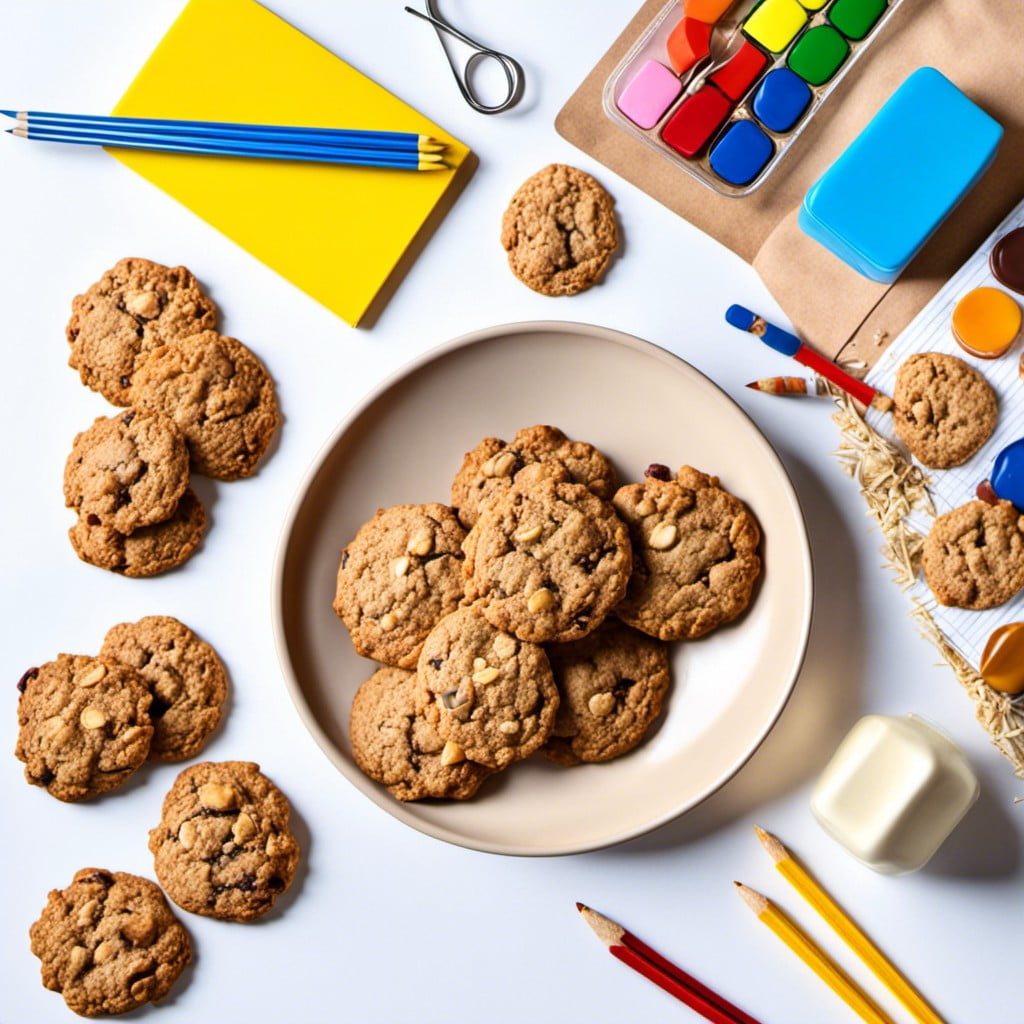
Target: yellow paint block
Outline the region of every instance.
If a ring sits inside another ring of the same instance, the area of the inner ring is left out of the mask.
[[[805,25],[808,18],[807,10],[796,0],[764,0],[743,24],[743,30],[746,35],[769,50],[776,53],[781,52]]]
[[[431,121],[253,0],[190,0],[114,109],[115,115],[413,132],[430,135],[448,144],[445,156],[453,170],[422,171],[110,149],[110,154],[157,186],[347,322],[357,324],[458,176],[457,172],[470,150]]]

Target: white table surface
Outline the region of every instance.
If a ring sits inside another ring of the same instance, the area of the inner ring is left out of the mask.
[[[741,905],[730,883],[735,877],[769,894],[810,930],[902,1022],[910,1019],[777,875],[750,830],[761,823],[796,849],[951,1022],[1019,1022],[1023,812],[1013,802],[1024,788],[975,722],[971,703],[908,618],[906,601],[881,565],[880,537],[831,453],[839,438],[826,402],[772,399],[743,388],[750,378],[794,371],[791,362],[739,339],[721,318],[731,301],[778,313],[753,271],[732,254],[558,138],[552,124],[558,110],[635,10],[634,3],[444,1],[453,22],[521,58],[527,72],[527,94],[516,111],[492,119],[475,114],[460,99],[430,28],[402,12],[401,0],[273,0],[270,7],[466,140],[480,155],[480,168],[371,330],[352,329],[100,150],[0,141],[0,192],[5,198],[0,263],[3,311],[5,480],[0,522],[2,582],[0,673],[8,688],[0,745],[11,752],[16,736],[15,683],[25,669],[63,652],[96,652],[109,625],[155,613],[176,614],[214,644],[229,668],[233,689],[229,715],[203,756],[258,760],[290,798],[304,854],[294,886],[265,920],[247,927],[184,914],[197,959],[163,1006],[135,1014],[163,1022],[344,1021],[360,1022],[689,1021],[696,1015],[608,956],[574,911],[578,899],[606,912],[768,1024],[841,1024],[856,1018]],[[553,859],[509,859],[455,848],[405,827],[361,795],[334,769],[306,732],[283,683],[271,629],[271,570],[284,513],[321,442],[365,391],[427,347],[489,324],[534,319],[584,320],[633,333],[676,352],[716,381],[749,412],[779,451],[804,505],[818,581],[808,656],[792,699],[776,728],[745,768],[703,806],[652,833],[610,850]],[[71,297],[125,254],[194,268],[224,312],[223,330],[248,342],[272,369],[287,420],[278,446],[256,478],[208,487],[214,524],[200,553],[178,572],[141,582],[79,563],[65,537],[72,515],[62,506],[61,471],[73,435],[110,407],[68,368],[64,329]],[[982,798],[928,867],[915,875],[889,879],[862,867],[820,830],[807,808],[811,784],[847,730],[865,712],[907,713],[929,717],[965,748],[982,780]],[[26,934],[51,888],[66,885],[77,868],[95,865],[153,876],[145,836],[179,767],[155,766],[125,792],[83,805],[64,805],[23,781],[21,766],[9,753],[2,773],[0,1022],[18,1024],[72,1020],[60,997],[42,988]],[[108,111],[181,7],[181,0],[4,3],[0,97],[5,105],[82,112]],[[500,212],[519,181],[551,161],[571,162],[595,173],[614,195],[625,244],[604,285],[572,299],[534,295],[510,275],[498,239]]]

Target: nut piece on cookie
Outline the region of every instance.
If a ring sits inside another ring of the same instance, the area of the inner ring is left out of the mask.
[[[161,821],[149,834],[149,848],[154,855],[156,876],[170,898],[184,910],[230,921],[251,921],[270,910],[278,896],[290,887],[300,855],[299,847],[289,829],[290,806],[284,795],[253,762],[202,762],[182,770],[164,800]]]
[[[149,711],[151,697],[143,681],[131,668],[111,660],[80,655],[59,654],[56,659],[26,673],[19,685],[18,721],[19,727],[15,756],[25,764],[25,777],[30,783],[44,787],[52,796],[67,802],[86,800],[122,785],[147,758],[153,732]]]
[[[921,565],[925,580],[940,604],[967,609],[980,610],[996,607],[1010,600],[1024,587],[1024,516],[1008,501],[1000,501],[994,505],[976,499],[936,518],[923,546]]]
[[[930,468],[950,468],[966,462],[988,439],[995,427],[998,416],[997,398],[989,383],[976,369],[955,356],[936,352],[914,354],[902,363],[898,371],[895,385],[893,421],[896,432],[919,462]]]
[[[192,273],[184,267],[168,267],[142,258],[127,258],[121,260],[83,294],[76,296],[72,303],[72,314],[66,330],[70,351],[69,365],[78,370],[83,383],[102,394],[114,405],[130,405],[129,390],[137,362],[144,353],[169,341],[215,327],[217,314],[215,305],[204,293]]]
[[[158,886],[147,879],[126,873],[88,867],[77,872],[68,888],[51,890],[40,917],[30,928],[31,951],[40,959],[43,986],[62,994],[70,1010],[87,1017],[128,1012],[165,997],[191,959],[191,945],[188,934],[173,913]]]
[[[592,176],[572,166],[552,163],[527,179],[514,194],[502,220],[501,243],[507,254],[510,267],[517,278],[533,290],[548,296],[573,295],[588,288],[600,279],[618,245],[618,234],[611,197]]]
[[[273,381],[260,359],[238,340],[207,330],[186,337],[170,340],[148,352],[139,360],[130,388],[131,404],[160,412],[171,418],[185,437],[195,471],[217,479],[231,480],[252,476],[268,448],[281,420]]]
[[[171,420],[162,414],[131,408],[115,416],[97,418],[89,428],[76,436],[64,470],[64,502],[92,525],[104,525],[127,535],[138,528],[165,521],[173,515],[188,485],[189,457],[183,436]]]
[[[544,744],[552,730],[560,699],[543,649],[492,627],[474,608],[463,608],[442,620],[425,640],[417,669],[418,684],[417,707],[446,742],[441,754],[441,764],[457,765],[463,758],[498,770],[528,756]]]
[[[463,463],[452,484],[452,504],[464,526],[468,529],[476,522],[482,507],[499,497],[515,483],[526,468],[538,464],[565,469],[568,480],[585,485],[592,493],[608,501],[616,490],[616,473],[607,457],[593,446],[585,442],[571,440],[558,428],[546,424],[520,429],[509,443],[496,438],[486,438],[464,456]]]
[[[149,760],[180,761],[196,755],[219,723],[228,688],[226,671],[214,649],[180,621],[170,616],[148,616],[134,623],[121,623],[108,630],[99,657],[127,665],[134,669],[148,686],[153,699],[150,711],[154,732],[149,753]]]
[[[552,645],[546,648],[561,700],[552,735],[542,750],[549,760],[566,766],[607,761],[631,750],[640,743],[659,714],[670,683],[669,658],[666,644],[615,621],[609,620],[587,637],[574,643]]]
[[[450,508],[436,503],[420,504],[404,504],[378,510],[372,519],[362,525],[343,551],[339,566],[333,608],[349,630],[356,653],[395,667],[414,669],[424,638],[439,621],[458,607],[463,597],[462,548],[465,532]]]
[[[631,626],[662,640],[695,639],[738,617],[747,608],[762,566],[758,552],[761,530],[742,502],[717,484],[719,480],[684,465],[674,481],[647,477],[643,483],[621,487],[612,502],[617,512],[628,525],[633,546],[634,566],[625,598],[614,610],[615,615]]]
[[[457,757],[454,744],[446,743],[422,711],[417,709],[419,688],[416,673],[386,666],[380,669],[358,688],[352,704],[349,731],[354,761],[366,775],[385,786],[398,800],[409,801],[427,798],[466,799],[474,796],[484,779],[493,773],[493,769],[466,759],[461,749]]]

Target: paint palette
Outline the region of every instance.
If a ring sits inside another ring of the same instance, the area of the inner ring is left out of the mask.
[[[609,77],[602,96],[606,114],[624,129],[718,193],[734,197],[745,196],[762,184],[838,83],[878,35],[887,18],[904,0],[732,0],[670,0]]]

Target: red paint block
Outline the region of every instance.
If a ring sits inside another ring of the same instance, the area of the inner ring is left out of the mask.
[[[737,101],[744,95],[769,61],[767,56],[751,43],[746,42],[738,52],[724,65],[710,76],[709,80],[731,99]]]
[[[683,101],[668,122],[662,132],[663,141],[686,158],[693,158],[701,151],[732,111],[732,102],[715,87],[707,85]]]
[[[672,31],[666,43],[667,53],[670,64],[678,75],[682,75],[710,55],[710,39],[712,25],[684,16]]]

